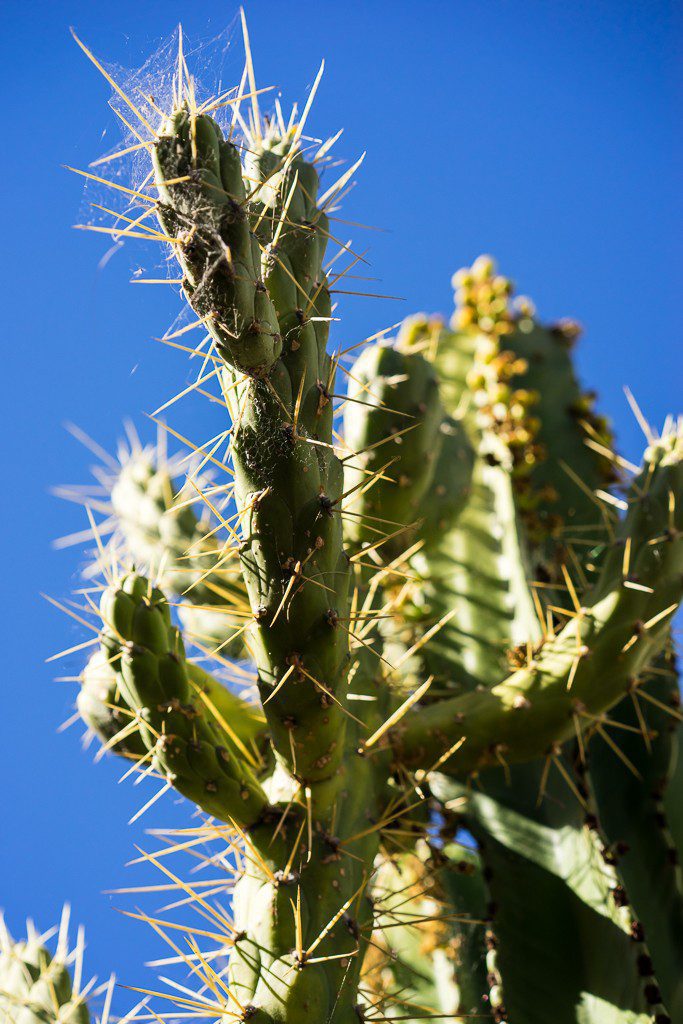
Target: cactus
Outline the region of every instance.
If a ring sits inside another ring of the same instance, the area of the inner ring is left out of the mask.
[[[130,445],[120,444],[116,460],[104,453],[104,463],[93,470],[99,489],[104,489],[109,499],[103,501],[99,491],[92,495],[82,489],[59,488],[56,494],[67,499],[91,505],[108,514],[113,534],[104,553],[104,562],[119,558],[148,569],[175,600],[184,630],[201,646],[231,657],[244,656],[243,637],[245,624],[250,615],[248,602],[236,555],[229,546],[225,549],[220,533],[208,525],[209,506],[221,507],[230,496],[232,486],[212,486],[205,468],[206,458],[192,466],[185,481],[181,480],[182,462],[167,457],[163,433],[156,446],[142,446],[132,425],[126,424]],[[94,568],[101,568],[102,550],[98,550]],[[196,514],[195,504],[201,505],[201,515]]]
[[[683,592],[683,432],[672,420],[649,438],[640,470],[630,471],[572,368],[573,323],[547,328],[486,256],[455,276],[456,310],[449,326],[437,316],[410,317],[393,340],[371,341],[349,370],[341,438],[335,382],[341,361],[327,352],[333,302],[325,255],[331,235],[329,212],[354,168],[321,195],[320,179],[333,140],[311,148],[303,133],[316,85],[301,116],[262,118],[247,40],[250,123],[239,112],[242,89],[200,103],[181,49],[169,109],[125,98],[148,166],[143,184],[129,192],[160,225],[141,231],[168,246],[180,269],[184,296],[210,341],[204,353],[228,416],[229,454],[208,443],[183,483],[179,464],[138,446],[123,458],[101,510],[116,525],[99,606],[98,649],[80,676],[79,713],[107,750],[131,759],[133,772],[157,776],[200,810],[197,840],[221,842],[235,863],[231,918],[190,882],[181,885],[214,924],[205,953],[187,932],[201,1000],[214,1018],[269,1024],[440,1019],[591,1024],[681,1020],[683,935],[680,877],[664,807],[675,806],[671,622]],[[218,670],[243,655],[256,681],[257,704],[224,685]],[[200,473],[208,462],[226,476],[208,481]],[[224,106],[237,108],[230,127],[220,120]],[[229,958],[225,972],[211,966],[218,956]]]
[[[5,1024],[90,1024],[88,1001],[93,981],[81,988],[83,945],[82,933],[75,949],[70,951],[68,947],[69,908],[65,906],[59,929],[57,946],[53,955],[46,944],[56,929],[42,935],[37,932],[32,922],[28,922],[26,940],[14,941],[3,921],[0,917],[0,1013]],[[106,1010],[101,1021],[106,1024]]]

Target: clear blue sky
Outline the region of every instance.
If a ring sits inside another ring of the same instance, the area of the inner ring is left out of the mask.
[[[680,84],[681,12],[668,0],[561,2],[554,0],[344,3],[255,0],[246,4],[260,81],[281,87],[285,101],[304,97],[323,55],[328,65],[310,127],[319,135],[346,128],[338,151],[350,160],[367,148],[367,158],[345,216],[389,229],[365,236],[379,290],[406,297],[403,303],[356,299],[346,300],[337,336],[350,343],[417,309],[450,311],[450,273],[483,250],[494,253],[546,318],[575,315],[587,328],[579,353],[583,376],[600,390],[602,408],[614,419],[623,451],[636,459],[642,442],[621,390],[628,383],[655,424],[679,408],[681,376],[681,211]],[[39,598],[40,590],[63,599],[78,582],[79,553],[52,551],[51,539],[85,526],[84,517],[47,494],[54,483],[85,481],[91,458],[61,427],[72,419],[111,449],[127,415],[139,422],[185,380],[185,366],[149,339],[165,330],[177,310],[169,290],[127,286],[132,266],[157,254],[134,249],[119,252],[101,269],[108,242],[70,229],[80,216],[81,183],[60,165],[85,166],[112,143],[107,86],[71,41],[70,23],[97,53],[120,65],[137,66],[182,19],[190,39],[215,34],[231,23],[237,10],[224,2],[5,0],[0,62],[4,149],[2,182],[3,340],[2,429],[7,494],[0,508],[4,541],[2,712],[0,716],[0,898],[15,929],[29,912],[47,927],[66,898],[88,930],[88,966],[102,975],[113,969],[129,984],[150,983],[141,963],[156,947],[144,927],[113,912],[124,900],[102,895],[103,890],[145,881],[139,868],[123,869],[145,827],[187,822],[187,813],[167,799],[133,827],[125,823],[142,801],[139,789],[116,785],[120,766],[82,753],[76,729],[60,735],[55,729],[70,713],[75,689],[52,678],[81,670],[81,656],[46,666],[46,656],[83,638],[83,633]],[[208,413],[179,410],[173,422],[199,439],[209,428]],[[119,994],[118,1008],[129,1005],[129,995]],[[227,64],[238,75],[239,57]]]

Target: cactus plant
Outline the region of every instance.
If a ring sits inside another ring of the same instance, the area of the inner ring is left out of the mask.
[[[370,342],[350,369],[342,426],[335,403],[340,360],[327,352],[333,300],[324,257],[331,235],[329,213],[351,172],[321,195],[319,179],[333,140],[311,148],[303,133],[314,90],[301,116],[262,118],[247,40],[247,64],[241,89],[200,102],[181,49],[168,110],[124,96],[148,165],[143,183],[123,194],[144,207],[142,217],[124,212],[113,232],[156,215],[159,227],[138,232],[162,242],[180,267],[184,297],[209,336],[203,352],[227,414],[228,456],[205,444],[198,456],[225,475],[208,483],[192,470],[187,485],[147,450],[125,459],[103,511],[119,521],[99,605],[99,648],[82,674],[78,710],[106,747],[185,796],[203,815],[197,835],[224,843],[235,861],[231,919],[187,881],[185,891],[224,931],[203,954],[188,932],[204,1015],[259,1024],[482,1018],[511,1024],[682,1021],[683,920],[680,873],[665,808],[675,805],[676,710],[670,624],[683,592],[683,432],[674,420],[649,438],[640,469],[629,469],[572,368],[573,323],[546,327],[487,256],[455,275],[456,307],[450,326],[436,316],[409,317],[395,339]],[[208,671],[236,653],[247,657],[258,685],[256,707]],[[223,629],[188,617],[188,608],[223,618]],[[247,81],[252,104],[248,123],[239,111]],[[199,520],[190,507],[196,497],[212,514]],[[218,953],[229,957],[225,973],[211,966]],[[225,106],[234,110],[230,127],[218,121]]]
[[[24,941],[15,941],[0,917],[0,1012],[6,1024],[90,1024],[88,1002],[93,993],[94,979],[86,984],[82,984],[83,932],[79,933],[78,943],[72,951],[68,947],[69,906],[65,906],[59,926],[43,934],[39,933],[31,921],[27,922],[27,935]],[[49,939],[58,931],[58,940],[53,954],[48,947]],[[109,995],[101,1021],[106,1024],[111,990],[109,985]]]

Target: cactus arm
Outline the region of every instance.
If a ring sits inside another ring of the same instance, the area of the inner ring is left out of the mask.
[[[130,453],[124,450],[120,452],[121,469],[110,484],[110,503],[117,522],[116,547],[120,543],[132,564],[145,567],[167,594],[173,593],[178,599],[178,613],[185,631],[192,634],[199,644],[219,648],[223,656],[237,656],[243,653],[243,631],[251,616],[246,593],[239,569],[238,556],[222,546],[219,538],[196,513],[188,499],[197,497],[196,489],[180,486],[176,480],[172,463],[167,461],[161,449],[134,447]]]
[[[318,172],[315,155],[311,162],[302,155],[299,125],[294,125],[283,133],[273,124],[251,141],[245,156],[245,179],[252,192],[251,216],[262,254],[261,261],[264,279],[276,310],[294,394],[298,394],[302,379],[318,364],[319,399],[325,399],[329,382],[329,359],[326,350],[331,312],[331,302],[323,259],[329,236],[329,220],[326,212],[318,206]]]
[[[604,563],[598,582],[584,600],[584,607],[556,637],[547,639],[530,664],[487,691],[470,693],[419,709],[405,718],[395,738],[398,757],[414,764],[421,761],[424,768],[437,740],[443,752],[464,737],[464,743],[449,760],[447,770],[465,774],[490,760],[498,749],[510,762],[544,756],[554,743],[562,742],[576,732],[577,713],[601,714],[625,695],[630,681],[663,645],[669,618],[681,600],[681,566],[683,562],[683,505],[679,438],[672,433],[647,452],[644,469],[631,487],[628,513]],[[632,580],[638,579],[638,589],[625,588],[622,572],[624,546],[630,538]]]
[[[558,1024],[650,1024],[636,963],[638,951],[628,933],[629,919],[614,891],[614,882],[592,830],[584,825],[584,811],[559,774],[551,774],[546,783],[546,799],[538,806],[539,772],[537,765],[512,767],[509,785],[504,782],[500,768],[481,776],[482,791],[468,790],[443,778],[437,789],[442,800],[456,799],[467,824],[479,842],[490,901],[488,912],[496,938],[496,966],[501,975],[504,1009],[496,1019],[514,1024],[545,1024],[549,1019]]]
[[[475,333],[470,324],[467,329],[450,330],[436,322],[415,317],[409,330],[415,344],[419,338],[434,355],[444,405],[449,413],[457,418],[468,439],[472,466],[470,487],[464,491],[464,507],[445,519],[432,544],[417,554],[411,565],[421,579],[413,600],[426,625],[448,617],[423,652],[424,670],[436,677],[438,688],[460,692],[484,685],[501,676],[506,666],[506,652],[511,646],[539,640],[539,627],[528,582],[533,576],[516,490],[516,471],[510,437],[497,437],[497,424],[487,422],[476,403],[470,380],[490,372],[488,361],[495,346],[487,336]],[[433,483],[439,484],[438,469]]]
[[[73,981],[69,968],[74,956],[68,949],[66,932],[69,910],[65,906],[56,950],[52,953],[46,944],[46,937],[38,934],[32,924],[28,923],[26,941],[14,941],[0,915],[0,1016],[5,1024],[91,1024],[86,994],[88,989],[82,990],[78,985],[82,963],[82,949],[77,950],[77,979]]]
[[[116,673],[119,693],[138,722],[141,736],[156,768],[180,793],[196,803],[206,812],[227,821],[232,817],[246,827],[255,824],[268,809],[268,801],[245,757],[224,743],[224,734],[191,684],[180,633],[171,623],[169,609],[163,594],[142,577],[130,574],[104,591],[100,608],[102,618],[101,647]]]
[[[368,809],[377,804],[377,774],[369,763],[357,770],[344,772],[338,792],[336,827],[333,835],[313,822],[312,843],[308,842],[304,828],[289,874],[283,877],[283,867],[298,836],[295,829],[282,855],[272,856],[272,824],[251,831],[250,838],[261,850],[278,882],[252,867],[237,883],[233,896],[234,925],[243,935],[236,944],[229,962],[229,984],[242,1004],[258,1007],[253,1018],[258,1024],[278,1024],[282,1021],[296,1021],[305,1010],[315,1020],[346,1024],[354,1022],[360,971],[373,917],[363,891],[380,841]],[[302,930],[297,931],[297,902],[301,909]],[[349,842],[355,834],[363,837]],[[315,944],[324,930],[324,939]]]
[[[259,352],[270,344],[270,356],[260,361],[243,358],[242,348],[255,344],[235,283],[216,293],[202,281],[202,304],[209,297],[220,319],[241,325],[234,339],[218,340],[219,351],[231,368],[226,375],[226,396],[236,425],[232,445],[238,508],[243,509],[241,560],[255,622],[250,642],[257,662],[260,689],[275,748],[299,779],[310,783],[333,776],[342,759],[346,719],[336,696],[348,667],[348,635],[336,624],[348,614],[348,570],[341,539],[341,521],[337,507],[342,491],[341,466],[332,451],[332,408],[326,391],[331,369],[325,347],[326,333],[309,320],[303,333],[278,337],[277,345],[263,323],[278,323],[275,308],[255,268],[246,273],[249,297],[256,279],[259,296],[269,306],[258,321]],[[197,133],[213,140],[193,155],[184,117],[178,113],[157,145],[156,174],[175,178],[195,162],[194,178],[216,174],[216,152],[221,151],[222,184],[217,192],[195,183],[161,187],[166,210],[192,224],[197,244],[215,235],[215,222],[245,197],[241,180],[233,170],[236,147],[217,138],[220,133],[208,118],[196,117]],[[326,291],[322,274],[323,238],[306,264],[320,298]],[[224,246],[210,258],[224,264],[219,273],[231,277]],[[200,283],[195,270],[190,300],[199,312],[206,307],[195,300]],[[239,230],[248,232],[251,246],[258,252],[259,242],[239,218]],[[307,186],[312,188],[318,175],[310,166]],[[239,379],[239,371],[260,375]],[[289,236],[284,231],[279,243],[285,247]],[[183,266],[189,257],[178,253]],[[233,262],[238,250],[230,246]]]
[[[162,128],[152,154],[159,197],[159,219],[168,236],[177,239],[175,250],[184,272],[184,289],[196,313],[203,318],[220,354],[240,372],[262,375],[269,371],[280,354],[282,343],[274,307],[261,278],[259,248],[252,235],[246,210],[247,200],[238,148],[224,139],[218,127],[209,116],[193,116],[184,108],[176,110]],[[196,217],[199,202],[203,205],[201,221]]]
[[[420,519],[422,501],[432,480],[442,441],[440,429],[444,416],[438,393],[438,383],[432,365],[418,352],[404,351],[400,346],[370,345],[355,362],[349,376],[348,400],[344,418],[345,440],[353,453],[345,466],[345,487],[352,495],[346,510],[352,514],[346,533],[353,542],[375,544],[386,534],[389,538],[381,547],[382,555],[390,558],[407,547]]]
[[[618,730],[618,748],[629,763],[624,763],[599,733],[589,746],[590,777],[601,825],[611,848],[619,850],[619,871],[638,917],[642,923],[665,1001],[675,1021],[683,1012],[683,978],[680,971],[683,958],[683,893],[681,887],[681,871],[673,838],[669,829],[663,802],[676,756],[675,717],[679,697],[676,674],[669,658],[659,657],[654,664],[655,674],[644,673],[641,685],[612,711],[610,719],[627,728]],[[643,727],[651,734],[646,741],[641,731]]]
[[[386,758],[380,768],[369,758],[358,758],[356,752],[361,737],[360,726],[352,720],[347,733],[347,748],[338,779],[334,780],[334,812],[331,820],[311,821],[310,843],[307,829],[297,838],[293,834],[283,857],[271,856],[272,827],[263,826],[250,833],[280,881],[278,886],[253,867],[236,885],[233,901],[235,926],[246,934],[236,945],[229,966],[230,983],[241,1003],[260,1008],[253,1018],[260,1024],[297,1020],[305,999],[308,1013],[316,1019],[352,1024],[356,1019],[359,980],[374,915],[364,892],[381,842],[376,816],[385,794]],[[356,653],[351,675],[354,693],[369,695],[376,692],[377,661],[367,648],[361,647]],[[326,928],[325,938],[309,956],[332,959],[317,965],[296,953],[301,942],[307,950]],[[292,904],[301,904],[303,931],[298,938]],[[367,718],[372,726],[382,719],[378,710]],[[295,856],[290,856],[291,845],[298,842]],[[315,798],[320,785],[311,788],[311,796]],[[283,863],[289,863],[289,873],[283,873]]]
[[[532,321],[527,300],[521,300],[521,312],[511,304],[511,281],[495,273],[495,265],[489,257],[480,257],[470,269],[459,271],[453,279],[457,289],[452,331],[417,320],[413,329],[433,348],[447,407],[461,416],[478,455],[470,497],[463,513],[433,551],[429,549],[415,560],[425,579],[417,601],[438,621],[449,609],[456,611],[425,652],[426,670],[436,673],[444,685],[470,689],[478,685],[489,686],[504,664],[506,648],[537,641],[538,627],[527,580],[549,580],[560,568],[556,557],[570,524],[584,530],[590,525],[597,541],[605,535],[599,504],[590,492],[614,478],[611,460],[585,446],[589,427],[597,435],[600,421],[591,413],[577,383],[569,353],[570,325],[548,330]],[[576,463],[583,491],[564,467]],[[536,605],[554,603],[545,591],[536,592]],[[449,671],[459,680],[446,679]],[[566,513],[567,526],[558,512]]]
[[[378,549],[384,558],[404,552],[415,534],[430,547],[458,515],[468,494],[474,459],[471,443],[460,421],[444,413],[429,338],[425,339],[421,322],[411,317],[404,322],[394,344],[373,344],[364,349],[349,373],[348,401],[344,416],[344,437],[352,453],[345,463],[346,490],[354,494],[346,510],[352,514],[345,533],[352,543],[377,544],[384,534],[388,536]]]

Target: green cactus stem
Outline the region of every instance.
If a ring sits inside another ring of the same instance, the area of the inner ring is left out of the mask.
[[[206,488],[199,483],[179,485],[172,461],[165,460],[161,449],[134,447],[132,451],[120,454],[121,468],[110,486],[111,507],[117,523],[116,553],[153,575],[161,588],[177,596],[179,616],[184,627],[203,646],[217,649],[225,656],[239,655],[244,651],[242,635],[251,615],[239,567],[238,557],[225,542],[225,529],[222,537],[210,526],[207,514],[197,518],[194,505]],[[222,500],[219,494],[208,498],[212,504]]]
[[[200,313],[208,300],[223,321],[236,324],[229,339],[221,334],[216,344],[229,365],[224,390],[235,424],[231,448],[235,469],[235,498],[243,514],[241,559],[255,623],[249,639],[257,663],[261,693],[275,747],[298,779],[308,784],[333,777],[342,760],[346,719],[337,695],[348,669],[348,633],[338,624],[348,617],[348,567],[342,544],[339,504],[342,491],[342,469],[332,450],[332,406],[328,391],[332,368],[326,349],[327,321],[313,321],[307,304],[298,309],[304,320],[296,333],[276,331],[277,313],[288,308],[281,289],[286,289],[279,252],[299,251],[301,227],[281,218],[273,232],[262,279],[257,236],[250,234],[237,149],[207,116],[195,117],[196,146],[191,140],[188,113],[180,109],[163,130],[155,149],[155,167],[160,190],[162,219],[182,221],[192,238],[189,255],[182,246],[177,251],[189,281],[187,288]],[[303,245],[301,272],[316,294],[316,303],[328,302],[322,262],[326,238],[315,230],[316,245]],[[257,320],[240,305],[244,289],[264,307]],[[315,204],[317,172],[308,164],[306,193]],[[293,183],[295,196],[304,189],[302,168]],[[191,181],[165,186],[160,182],[185,176],[191,171]],[[239,221],[239,242],[233,241],[233,220]],[[226,236],[215,242],[218,223]],[[252,376],[232,377],[244,370]],[[208,266],[215,268],[205,281]],[[258,359],[247,354],[258,349]]]
[[[611,707],[627,692],[630,682],[663,645],[670,619],[681,598],[681,570],[683,566],[683,512],[681,467],[682,437],[675,429],[646,450],[643,468],[629,490],[628,513],[606,555],[599,579],[578,608],[568,610],[568,624],[555,636],[546,638],[528,664],[485,692],[474,692],[416,710],[404,719],[394,738],[398,756],[409,763],[421,762],[425,769],[437,742],[443,754],[454,744],[463,741],[441,768],[463,775],[495,759],[497,750],[510,762],[545,756],[552,746],[574,735],[583,714],[597,715]],[[625,545],[630,547],[630,573],[625,580],[623,570]]]
[[[0,1015],[5,1024],[90,1024],[90,1015],[87,1002],[92,983],[80,989],[83,950],[82,940],[74,950],[68,949],[68,936],[69,908],[65,906],[59,930],[57,947],[53,954],[47,944],[54,929],[44,935],[38,933],[32,923],[28,922],[26,940],[14,941],[0,916]],[[71,978],[75,968],[75,980]]]
[[[101,639],[102,650],[115,672],[119,693],[135,720],[154,767],[186,797],[223,821],[235,817],[245,825],[254,825],[268,809],[268,801],[250,766],[254,760],[227,721],[202,699],[202,688],[194,683],[188,671],[182,638],[171,622],[170,611],[164,595],[143,577],[131,573],[103,593],[100,608],[103,624]],[[226,741],[225,729],[231,732],[230,741]]]
[[[358,358],[349,373],[348,402],[344,417],[345,439],[353,454],[345,466],[345,487],[355,496],[349,500],[347,511],[352,516],[346,534],[352,540],[374,545],[380,542],[382,555],[390,558],[407,547],[419,524],[422,501],[432,480],[442,441],[441,426],[444,416],[438,393],[438,382],[433,368],[421,354],[404,349],[398,344],[369,345]]]
[[[198,315],[204,319],[221,355],[239,371],[264,376],[272,367],[282,350],[282,341],[273,304],[262,279],[258,244],[251,231],[247,210],[247,198],[238,148],[233,143],[223,140],[219,126],[207,115],[194,117],[185,107],[175,111],[161,128],[152,154],[160,199],[159,219],[168,236],[177,240],[174,244],[184,273],[184,288]]]

